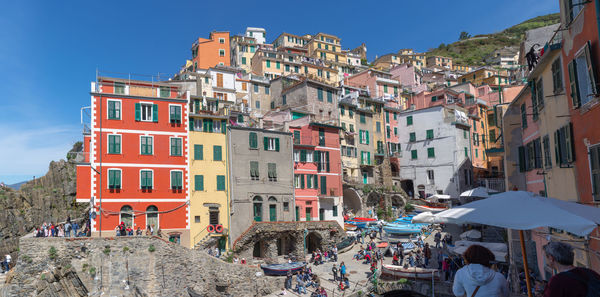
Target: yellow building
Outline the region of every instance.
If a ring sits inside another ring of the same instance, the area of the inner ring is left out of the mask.
[[[473,85],[478,86],[485,84],[486,79],[491,78],[498,75],[498,71],[492,68],[486,67],[480,67],[468,73],[458,77],[458,83],[471,82]]]
[[[427,67],[437,66],[442,67],[449,69],[453,69],[452,58],[448,57],[440,56],[428,56],[426,60],[427,64],[426,62]]]
[[[341,64],[347,64],[347,60],[346,56],[342,51],[341,43],[339,38],[333,35],[322,33],[318,33],[309,40],[307,44],[308,52],[309,57],[316,58],[328,62],[333,62]]]
[[[470,72],[471,71],[471,67],[469,66],[454,64],[452,66],[452,70],[457,72],[466,73]]]
[[[190,166],[190,227],[191,237],[190,248],[212,237],[218,237],[220,249],[227,249],[230,243],[228,239],[229,221],[229,182],[227,168],[228,161],[226,136],[228,119],[227,110],[224,106],[229,103],[213,98],[191,97],[189,142],[190,146],[189,162]]]
[[[255,53],[258,48],[255,38],[244,36],[232,36],[231,39],[231,64],[232,66],[241,68],[247,72],[252,72],[251,64],[251,60]]]
[[[411,51],[413,50],[408,51],[406,50],[402,50],[398,52],[398,56],[400,60],[400,63],[410,63],[416,68],[420,70],[421,69],[426,66],[426,55],[423,53],[415,53]]]

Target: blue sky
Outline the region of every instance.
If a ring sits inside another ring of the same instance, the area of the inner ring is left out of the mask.
[[[199,36],[207,37],[211,30],[229,31],[233,34],[240,34],[249,26],[266,28],[269,43],[281,33],[310,34],[325,32],[340,36],[343,48],[353,48],[364,42],[367,46],[369,59],[403,48],[413,48],[420,51],[455,41],[462,30],[474,35],[495,32],[533,17],[558,11],[558,0],[515,0],[493,1],[484,0],[382,1],[239,1],[41,1],[5,1],[0,12],[0,163],[0,181],[13,183],[45,174],[49,161],[64,158],[72,144],[81,139],[80,108],[89,105],[90,81],[94,81],[96,69],[115,72],[148,74],[175,73],[189,56],[191,43]]]

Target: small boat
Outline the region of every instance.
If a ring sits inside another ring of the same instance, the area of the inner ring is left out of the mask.
[[[439,269],[433,269],[414,267],[409,267],[405,268],[401,266],[383,264],[382,267],[382,276],[396,279],[400,278],[415,279],[422,279],[431,280],[432,274],[434,279],[439,279]]]
[[[337,242],[336,246],[338,250],[338,254],[341,253],[345,252],[351,249],[353,246],[355,242],[355,238],[350,236],[345,238],[340,242],[338,244]]]
[[[417,212],[430,212],[435,213],[443,211],[449,209],[446,207],[437,207],[422,205],[414,205],[414,210]]]
[[[421,228],[422,227],[409,224],[403,224],[389,223],[383,227],[383,229],[386,233],[393,234],[412,234],[419,233],[421,232]]]
[[[380,248],[387,248],[388,246],[388,242],[383,242],[381,243],[380,243],[375,247]]]
[[[373,218],[359,217],[353,217],[355,218],[351,218],[350,220],[362,222],[373,222],[377,221],[377,220]]]
[[[345,230],[350,231],[355,231],[357,228],[357,226],[353,224],[347,223],[345,223],[344,226]]]
[[[358,228],[366,228],[367,224],[368,223],[364,222],[348,220],[348,221],[345,222],[348,224],[349,224],[353,225]]]
[[[261,267],[266,275],[272,275],[281,276],[285,275],[290,271],[294,274],[299,271],[304,267],[305,267],[307,263],[305,262],[291,262],[293,263],[273,264],[262,264]]]

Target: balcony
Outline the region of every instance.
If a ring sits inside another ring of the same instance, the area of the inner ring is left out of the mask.
[[[131,96],[147,97],[162,98],[183,99],[187,98],[186,92],[183,91],[179,86],[155,81],[146,81],[129,79],[115,78],[99,77],[97,82],[92,82],[91,92],[98,93]]]
[[[493,190],[500,192],[504,192],[506,191],[505,182],[504,178],[482,178],[478,179],[478,185],[482,187],[484,187],[488,189]]]

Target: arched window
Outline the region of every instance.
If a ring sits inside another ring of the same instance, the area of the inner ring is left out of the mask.
[[[277,221],[277,200],[275,197],[271,196],[268,200],[269,204],[269,218],[271,222]]]
[[[133,227],[133,214],[132,207],[128,205],[123,205],[120,211],[120,222],[122,222],[124,223],[126,227]]]
[[[262,220],[262,197],[258,196],[255,196],[253,199],[253,209],[254,221],[259,222],[263,221]]]
[[[147,226],[151,226],[152,230],[157,230],[160,228],[159,225],[159,218],[158,209],[155,205],[151,205],[147,207],[146,211],[146,228],[148,227]]]

